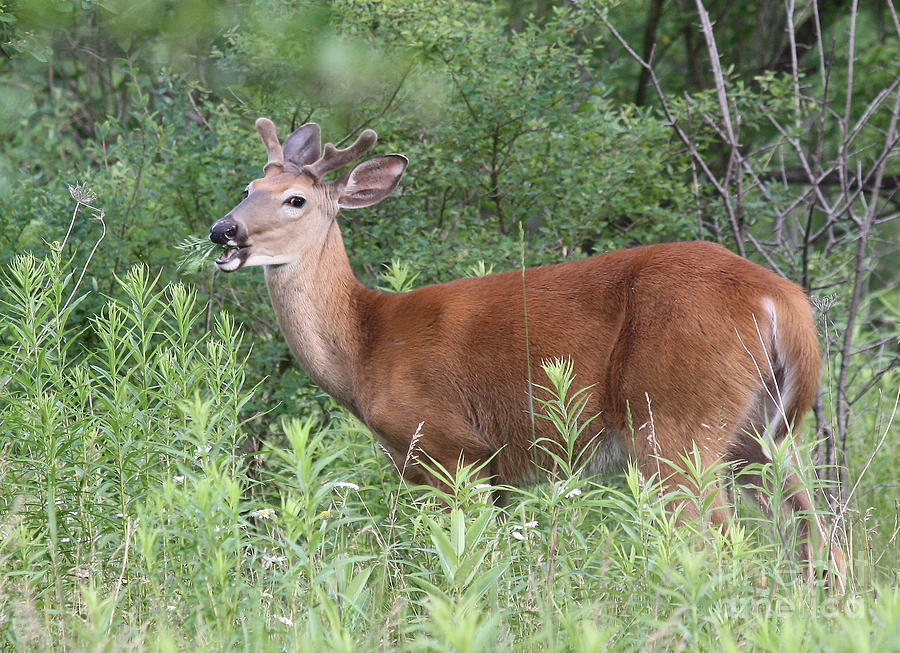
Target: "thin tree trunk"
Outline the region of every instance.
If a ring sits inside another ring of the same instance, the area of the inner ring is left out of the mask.
[[[695,9],[691,0],[682,0],[682,10],[685,17],[682,27],[682,33],[685,49],[685,56],[688,73],[687,78],[687,92],[695,92],[701,90],[704,86],[699,60],[701,50],[699,41],[696,37],[697,28],[693,19]]]
[[[645,27],[643,49],[643,57],[644,61],[650,62],[656,41],[656,33],[665,0],[651,0],[647,21]],[[634,102],[638,106],[642,106],[645,102],[645,93],[650,77],[648,68],[642,67],[638,79]]]

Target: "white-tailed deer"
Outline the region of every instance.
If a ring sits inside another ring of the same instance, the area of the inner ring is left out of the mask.
[[[649,245],[578,260],[427,286],[402,294],[378,292],[361,285],[352,272],[336,218],[340,210],[371,206],[392,193],[406,168],[407,158],[393,153],[365,161],[330,182],[323,177],[361,157],[377,140],[374,132],[366,129],[348,149],[321,148],[318,124],[302,125],[281,146],[271,121],[262,117],[256,124],[269,155],[263,177],[248,184],[242,201],[210,229],[210,240],[227,248],[215,264],[223,271],[261,265],[279,325],[297,361],[318,384],[367,425],[395,460],[402,462],[420,422],[422,453],[450,471],[459,465],[489,461],[487,471],[496,484],[524,483],[549,461],[534,444],[536,438],[560,439],[547,420],[535,419],[529,411],[530,373],[537,377],[542,359],[571,357],[581,387],[591,386],[583,415],[600,415],[582,446],[590,441],[593,473],[615,469],[630,456],[647,476],[660,471],[660,460],[680,462],[695,446],[706,466],[725,462],[739,469],[769,460],[761,441],[778,443],[791,435],[814,398],[820,371],[818,340],[807,298],[800,287],[714,243],[696,242]],[[812,574],[813,549],[825,541],[822,523],[814,511],[811,495],[795,473],[788,473],[784,489],[785,507],[796,512],[806,541],[800,550]],[[730,515],[724,490],[717,485],[712,489],[710,519],[719,524]],[[408,465],[404,474],[411,480],[442,487],[441,481],[419,465]],[[843,588],[844,565],[839,548],[831,553],[838,590]],[[662,472],[668,488],[687,483],[682,474]],[[682,516],[698,516],[695,504],[684,501]]]

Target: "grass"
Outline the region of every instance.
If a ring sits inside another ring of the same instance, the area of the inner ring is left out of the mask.
[[[633,469],[605,482],[583,478],[570,448],[554,452],[558,459],[549,481],[513,490],[507,510],[497,508],[475,469],[458,470],[450,497],[406,485],[363,428],[348,416],[323,424],[315,418],[283,420],[283,438],[265,443],[256,466],[237,455],[242,436],[242,409],[255,390],[245,384],[239,329],[225,316],[206,334],[197,328],[203,309],[190,289],[177,284],[158,291],[153,277],[136,267],[84,329],[68,322],[78,300],[67,301],[79,276],[57,250],[49,259],[19,257],[0,283],[0,568],[0,647],[6,650],[602,651],[692,650],[831,651],[900,650],[900,595],[895,568],[896,489],[891,484],[899,449],[890,436],[872,461],[846,516],[853,552],[853,591],[842,599],[803,582],[785,534],[745,505],[727,533],[674,525],[654,478],[644,479]],[[568,438],[577,435],[586,417],[564,360],[548,367],[556,400],[537,406]],[[858,475],[888,428],[891,398],[873,396],[867,434],[855,447],[850,470]],[[886,378],[882,388],[894,388],[897,378]]]

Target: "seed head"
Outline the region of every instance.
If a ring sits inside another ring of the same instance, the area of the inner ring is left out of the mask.
[[[83,183],[74,185],[68,185],[68,190],[72,198],[79,204],[90,205],[95,201],[97,196],[96,193],[87,188],[86,184]]]

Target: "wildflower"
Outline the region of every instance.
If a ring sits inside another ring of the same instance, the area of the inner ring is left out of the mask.
[[[536,520],[532,520],[523,524],[512,525],[510,534],[513,538],[522,541],[526,541],[526,534],[521,531],[536,528],[538,524]]]
[[[181,475],[178,475],[174,476],[174,481],[177,483],[183,483],[185,479],[185,476]]]
[[[281,566],[286,560],[286,556],[278,556],[267,553],[263,553],[261,557],[262,562],[265,568],[271,568],[274,566]]]
[[[271,519],[275,517],[275,513],[274,509],[270,508],[263,508],[255,511],[251,513],[251,517],[259,518],[264,519]]]
[[[273,615],[275,619],[288,626],[293,626],[293,622],[290,618],[278,615]]]
[[[567,499],[583,494],[580,488],[574,488],[568,492],[563,496]]]
[[[492,488],[491,484],[487,483],[479,483],[474,486],[475,491],[476,490],[484,490]]]
[[[359,486],[355,483],[343,481],[338,481],[333,484],[333,488],[345,488],[350,489],[354,491],[359,491]]]
[[[320,512],[319,517],[326,518],[331,516],[331,511],[327,509]]]

